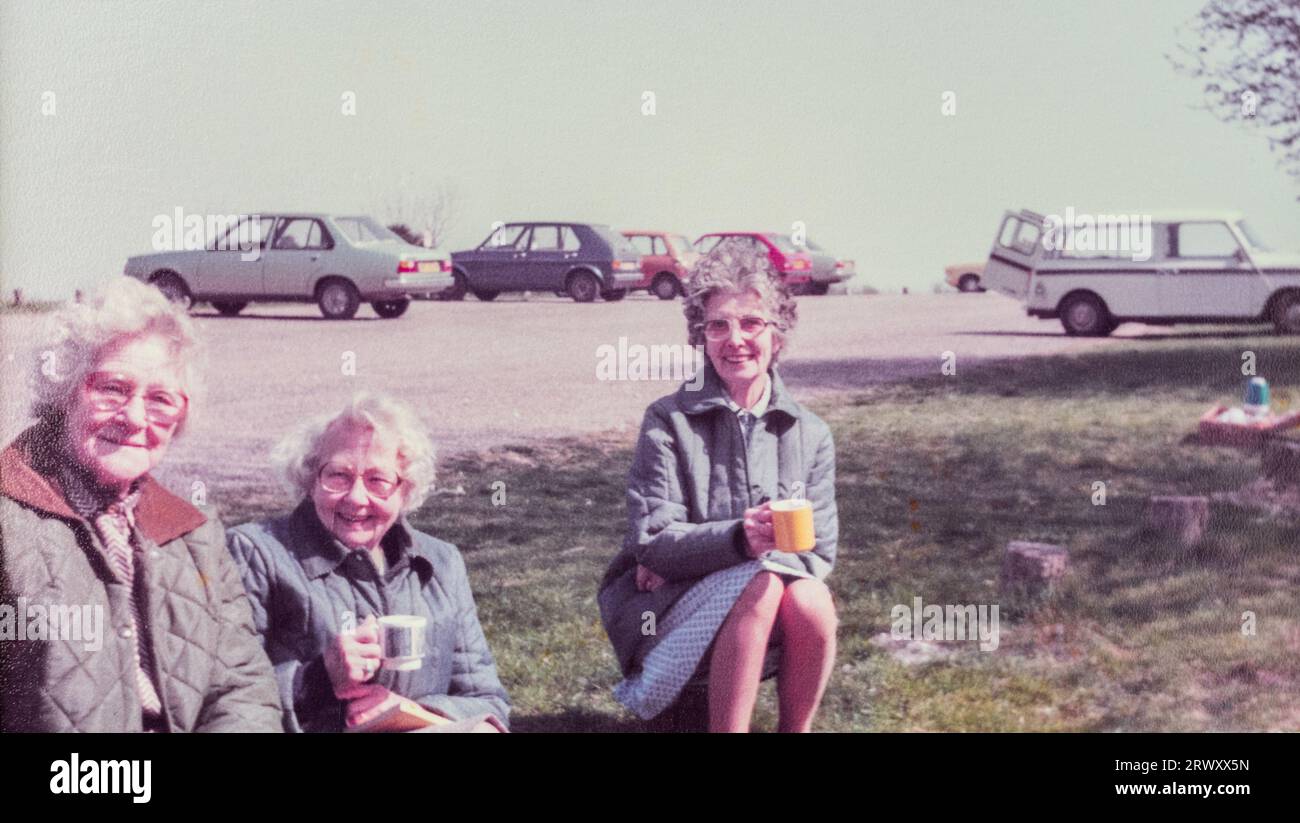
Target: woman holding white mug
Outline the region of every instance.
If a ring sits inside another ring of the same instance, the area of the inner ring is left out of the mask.
[[[434,728],[458,731],[505,731],[510,706],[479,622],[463,559],[456,547],[411,528],[404,515],[425,501],[434,479],[434,449],[416,415],[407,405],[383,396],[358,394],[340,413],[308,421],[278,446],[272,457],[301,501],[292,514],[231,528],[227,539],[253,603],[254,618],[278,678],[287,731],[338,731],[366,724],[408,699],[452,723]],[[395,666],[384,672],[379,620],[386,615],[424,619],[419,667]]]

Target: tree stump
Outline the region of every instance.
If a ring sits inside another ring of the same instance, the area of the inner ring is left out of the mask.
[[[1154,533],[1172,541],[1184,549],[1191,549],[1200,543],[1209,521],[1209,499],[1202,496],[1155,496],[1150,498],[1147,510],[1147,526]]]
[[[1300,442],[1274,439],[1265,442],[1261,467],[1264,475],[1277,486],[1300,486]]]
[[[1065,548],[1049,544],[1019,541],[1009,542],[1004,555],[1001,570],[1001,583],[1004,589],[1013,588],[1032,594],[1037,594],[1050,589],[1063,577],[1068,567],[1069,555]]]

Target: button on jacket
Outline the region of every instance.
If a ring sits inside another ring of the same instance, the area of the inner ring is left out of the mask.
[[[343,731],[347,704],[334,696],[322,654],[348,621],[359,625],[370,616],[417,615],[427,618],[423,666],[414,672],[381,672],[375,681],[455,721],[489,713],[506,723],[510,706],[477,616],[464,561],[456,547],[411,528],[403,517],[383,537],[389,564],[381,576],[364,550],[349,550],[322,526],[310,499],[305,500],[288,516],[237,526],[228,532],[227,541],[253,603],[254,619],[276,672],[288,731]]]

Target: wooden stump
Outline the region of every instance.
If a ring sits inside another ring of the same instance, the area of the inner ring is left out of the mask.
[[[1274,439],[1265,443],[1262,461],[1263,474],[1276,485],[1300,486],[1300,442]]]
[[[1018,541],[1009,542],[1004,555],[1001,571],[1001,583],[1004,589],[1012,588],[1034,594],[1048,590],[1063,577],[1068,567],[1069,555],[1065,548],[1049,544]]]
[[[1209,521],[1209,499],[1201,496],[1153,496],[1149,501],[1147,512],[1147,526],[1154,533],[1172,541],[1184,549],[1189,549],[1199,545]]]

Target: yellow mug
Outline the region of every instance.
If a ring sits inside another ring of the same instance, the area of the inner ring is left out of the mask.
[[[772,512],[776,547],[780,552],[802,552],[812,550],[815,545],[813,510],[811,501],[804,499],[790,499],[771,502]]]

